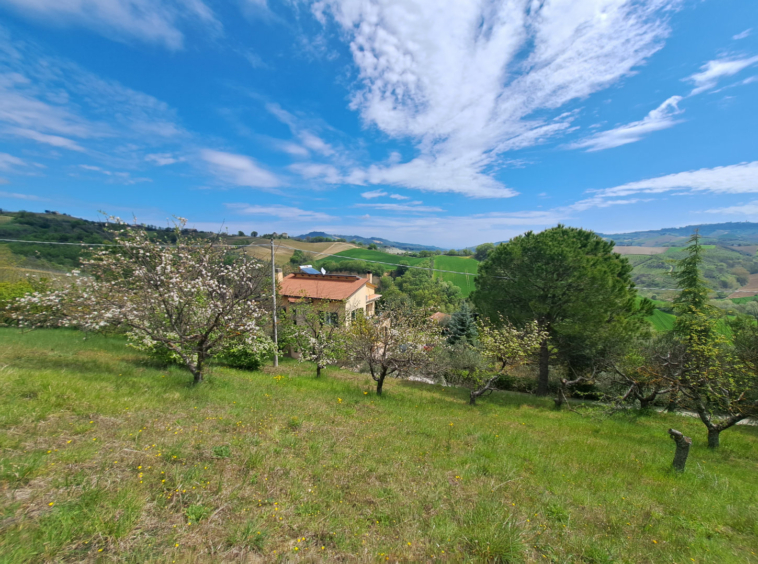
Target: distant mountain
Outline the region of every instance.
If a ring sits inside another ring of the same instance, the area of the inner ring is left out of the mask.
[[[354,235],[348,235],[328,234],[324,232],[317,232],[313,231],[306,234],[297,236],[292,238],[302,240],[306,240],[312,238],[344,239],[348,241],[357,241],[363,244],[369,245],[373,243],[380,246],[393,247],[409,251],[436,250],[446,250],[439,247],[392,241],[379,237],[365,237]]]
[[[618,246],[678,247],[686,245],[688,239],[697,229],[702,237],[702,243],[707,244],[716,244],[724,246],[749,246],[758,244],[758,223],[742,222],[729,222],[725,223],[690,225],[685,227],[667,228],[656,230],[614,234],[598,234],[603,238],[614,241]]]

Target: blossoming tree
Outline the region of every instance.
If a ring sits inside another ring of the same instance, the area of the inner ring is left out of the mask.
[[[463,383],[470,388],[470,404],[474,405],[477,398],[487,393],[491,393],[498,379],[502,376],[525,364],[536,354],[543,340],[547,337],[547,333],[539,327],[536,322],[527,323],[523,328],[519,329],[501,317],[498,326],[485,322],[481,323],[479,329],[478,343],[481,355],[486,359],[488,365],[486,371],[474,370],[469,372]]]
[[[310,361],[316,364],[316,376],[319,377],[323,368],[336,363],[344,356],[345,321],[344,316],[334,309],[329,302],[310,302],[304,297],[301,302],[292,306],[287,314],[283,319],[284,332],[300,353],[300,362]]]
[[[384,382],[387,376],[398,377],[408,376],[411,372],[424,370],[430,362],[431,351],[442,343],[442,328],[429,315],[427,310],[399,306],[386,308],[379,317],[369,318],[360,317],[352,322],[347,332],[346,347],[347,355],[352,361],[366,364],[373,379],[377,385],[377,395],[381,395]]]
[[[194,383],[202,382],[207,361],[230,341],[253,349],[261,346],[261,319],[266,314],[259,301],[265,296],[266,270],[261,263],[242,254],[233,254],[216,239],[185,236],[182,231],[186,221],[180,218],[176,230],[177,242],[173,245],[164,245],[151,240],[147,232],[115,220],[115,246],[94,250],[82,261],[84,273],[74,272],[68,285],[49,292],[31,294],[17,301],[14,314],[22,326],[32,327],[51,326],[78,327],[85,330],[96,330],[111,326],[124,327],[146,347],[161,346],[176,354],[193,375]]]

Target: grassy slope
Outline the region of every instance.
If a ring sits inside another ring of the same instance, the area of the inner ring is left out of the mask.
[[[434,256],[434,266],[439,269],[473,273],[472,275],[444,273],[435,273],[435,276],[441,276],[443,280],[450,281],[461,289],[464,296],[468,296],[474,289],[474,277],[478,266],[478,262],[470,258],[446,256]],[[340,260],[339,256],[346,258],[342,260],[354,259],[378,261],[391,264],[398,264],[402,261],[406,261],[411,265],[418,265],[427,266],[430,258],[415,258],[389,254],[384,252],[365,249],[352,249],[338,253],[338,257],[331,257],[330,260]]]
[[[429,258],[416,258],[390,254],[380,251],[371,250],[360,248],[355,248],[337,253],[337,256],[330,257],[330,260],[338,261],[343,260],[370,260],[397,265],[402,261],[406,261],[410,265],[416,265],[422,263],[428,266]],[[344,259],[339,257],[345,257]]]
[[[469,296],[475,289],[474,278],[478,268],[478,262],[472,258],[449,256],[435,256],[435,268],[443,270],[450,270],[458,272],[467,272],[471,275],[444,273],[435,273],[435,276],[440,276],[443,280],[448,281],[461,288],[462,292],[465,297]]]
[[[673,314],[662,311],[658,309],[655,309],[652,315],[647,318],[652,324],[656,331],[668,331],[673,329],[675,317]]]
[[[701,423],[674,415],[595,417],[551,410],[549,401],[498,392],[473,408],[465,404],[464,391],[390,380],[383,398],[374,397],[367,377],[333,369],[317,381],[310,366],[286,362],[279,370],[250,373],[221,369],[202,387],[189,388],[187,372],[155,369],[117,338],[90,337],[69,331],[42,331],[26,334],[2,328],[0,417],[1,473],[2,484],[0,562],[48,561],[205,562],[237,559],[247,561],[488,561],[498,557],[513,562],[758,562],[758,491],[755,487],[758,428],[738,427],[725,432],[719,452],[708,452]],[[673,447],[664,430],[673,426],[694,438],[688,469],[682,476],[669,471]]]

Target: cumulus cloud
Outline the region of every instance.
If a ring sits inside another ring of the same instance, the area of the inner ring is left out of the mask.
[[[253,205],[241,203],[230,203],[225,206],[239,214],[266,216],[273,216],[283,220],[326,221],[335,219],[334,217],[324,213],[305,210],[296,207],[280,205]]]
[[[320,0],[313,5],[313,12],[321,23],[336,22],[347,39],[358,71],[358,85],[352,93],[351,107],[359,112],[366,123],[395,138],[412,138],[419,155],[406,163],[393,163],[350,171],[353,179],[432,191],[461,193],[473,197],[509,197],[517,194],[492,176],[504,152],[538,144],[566,131],[575,115],[559,111],[562,106],[612,85],[632,72],[660,47],[668,32],[666,13],[678,0],[615,0],[538,2],[515,0],[500,3],[418,0],[399,3],[392,0]]]
[[[389,197],[393,199],[400,200],[406,200],[410,199],[410,197],[398,194],[390,194]]]
[[[46,21],[58,26],[65,24],[86,27],[110,39],[124,40],[135,39],[148,43],[161,44],[173,50],[183,48],[184,36],[178,26],[185,23],[198,23],[215,32],[220,31],[221,26],[208,6],[200,0],[176,0],[172,2],[164,0],[0,0],[0,3],[22,15],[29,18]]]
[[[625,197],[635,194],[657,194],[675,190],[681,190],[695,192],[708,192],[719,194],[758,193],[758,161],[733,165],[682,172],[629,183],[606,189],[594,191],[595,195],[604,198]]]
[[[727,58],[709,61],[702,66],[700,72],[696,73],[685,79],[695,84],[695,88],[692,90],[691,95],[697,94],[715,87],[721,78],[735,75],[746,68],[758,63],[758,56],[743,58]]]
[[[569,145],[570,149],[579,149],[583,148],[590,152],[613,148],[638,141],[648,134],[657,131],[669,128],[678,123],[674,116],[681,113],[677,104],[682,100],[682,96],[672,96],[655,109],[649,112],[644,119],[609,130],[603,131]]]
[[[200,156],[208,165],[211,173],[217,176],[221,181],[240,186],[245,186],[257,188],[274,188],[282,185],[282,181],[274,174],[263,168],[251,158],[247,156],[206,149],[200,152]]]

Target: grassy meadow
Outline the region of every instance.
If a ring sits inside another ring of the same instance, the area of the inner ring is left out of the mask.
[[[758,563],[758,428],[742,426],[724,432],[720,451],[706,449],[704,428],[697,420],[677,415],[554,411],[550,400],[499,392],[470,407],[464,390],[394,380],[385,384],[385,396],[377,398],[367,376],[333,368],[316,380],[312,366],[287,360],[278,368],[249,373],[216,367],[206,383],[191,388],[189,374],[178,368],[160,369],[116,337],[88,336],[69,330],[20,331],[0,328],[0,447],[0,481],[4,495],[0,504],[0,562],[397,562]],[[673,444],[665,432],[673,426],[695,439],[687,469],[683,475],[672,472]]]

